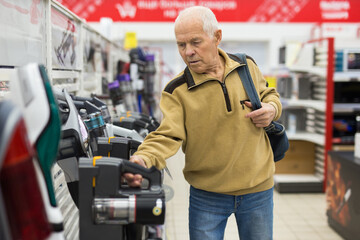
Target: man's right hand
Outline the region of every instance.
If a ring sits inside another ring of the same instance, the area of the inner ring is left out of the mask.
[[[123,176],[127,182],[130,187],[140,187],[143,179],[142,175],[139,174],[125,173],[124,172]],[[147,167],[144,160],[139,156],[135,155],[134,155],[130,157],[129,161],[140,165],[146,168]]]

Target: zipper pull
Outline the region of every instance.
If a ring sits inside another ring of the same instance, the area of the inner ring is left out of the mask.
[[[242,109],[245,110],[245,102],[247,101],[251,101],[247,99],[248,100],[241,100],[240,102],[242,106]]]
[[[240,102],[242,106],[242,109],[245,110],[245,105],[244,107],[245,103],[245,100],[244,100],[240,101]]]

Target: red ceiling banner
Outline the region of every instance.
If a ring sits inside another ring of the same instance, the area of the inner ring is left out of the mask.
[[[103,17],[111,18],[114,22],[118,21],[129,22],[173,22],[180,11],[188,6],[201,5],[211,8],[217,17],[219,22],[308,22],[350,22],[355,23],[360,22],[360,0],[251,0],[190,0],[186,1],[178,0],[60,0],[58,1],[68,8],[80,17],[85,19],[90,22],[94,21],[98,21]]]

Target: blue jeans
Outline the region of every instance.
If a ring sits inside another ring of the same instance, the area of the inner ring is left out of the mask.
[[[198,189],[191,186],[190,191],[189,218],[189,231],[191,240],[219,240],[224,238],[224,233],[228,217],[233,213],[235,214],[240,240],[272,240],[273,230],[273,188],[262,192],[235,196],[209,192]]]

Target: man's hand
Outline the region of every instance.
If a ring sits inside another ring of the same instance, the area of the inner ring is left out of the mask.
[[[143,179],[142,175],[139,174],[125,173],[124,172],[123,176],[127,182],[130,187],[140,187]],[[140,165],[146,168],[147,167],[143,159],[139,156],[134,155],[130,157],[129,161]]]
[[[268,103],[261,103],[262,106],[263,107],[259,109],[246,114],[245,118],[251,118],[252,122],[254,123],[256,127],[267,127],[271,122],[274,118],[276,113],[276,110],[274,106]],[[252,106],[251,102],[247,101],[246,100],[245,105],[248,107],[252,108]]]

